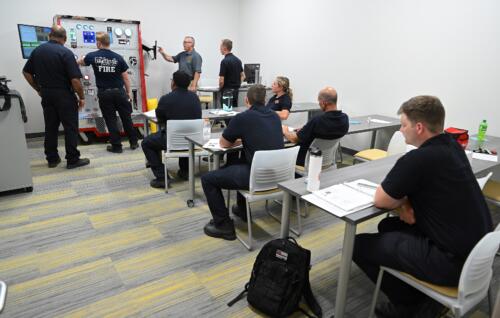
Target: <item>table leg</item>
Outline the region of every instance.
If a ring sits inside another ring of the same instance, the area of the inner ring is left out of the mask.
[[[335,309],[334,318],[343,318],[344,316],[346,304],[348,281],[349,283],[350,270],[352,259],[353,250],[356,231],[356,224],[346,223],[345,228],[344,238],[342,251],[341,262],[339,273],[337,288],[337,292],[335,305]]]
[[[216,153],[214,155],[214,169],[212,170],[216,170],[220,168],[220,155]]]
[[[377,130],[373,130],[372,133],[371,141],[371,145],[370,148],[373,149],[375,148],[375,144],[377,132]]]
[[[218,109],[222,108],[221,103],[221,98],[220,91],[216,91],[214,92],[213,93],[213,101],[214,109]]]
[[[144,122],[145,132],[145,136],[147,136],[151,133],[150,132],[149,122],[146,116],[144,116]]]
[[[194,193],[195,189],[194,174],[194,144],[193,142],[189,142],[189,166],[188,164],[189,171],[188,176],[189,174],[189,197],[187,201],[188,208],[189,207],[193,207],[194,205]]]
[[[289,235],[289,217],[290,211],[291,195],[287,191],[283,191],[282,209],[281,222],[281,238],[287,238]]]

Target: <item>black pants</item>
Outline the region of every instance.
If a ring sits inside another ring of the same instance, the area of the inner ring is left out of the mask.
[[[68,89],[42,89],[41,95],[42,99],[41,104],[42,104],[45,126],[45,133],[44,148],[47,162],[54,162],[60,159],[57,148],[58,146],[58,130],[61,123],[64,129],[66,159],[68,163],[73,163],[79,160],[81,153],[77,150],[78,136],[78,102],[73,92]]]
[[[460,260],[439,248],[419,231],[415,225],[411,226],[401,221],[396,217],[390,217],[381,221],[378,226],[379,233],[371,234],[360,234],[356,235],[353,257],[354,262],[367,274],[372,281],[376,282],[380,265],[411,274],[419,279],[432,283],[445,286],[457,286],[464,260]],[[416,304],[425,300],[426,296],[407,284],[387,273],[384,273],[381,289],[389,298],[392,303],[404,305]]]
[[[228,91],[232,91],[232,107],[237,107],[238,105],[239,88],[222,88],[221,91],[221,99],[220,104],[221,102],[221,108],[224,106],[222,106],[224,101],[223,98],[224,94]]]
[[[123,128],[129,138],[130,144],[136,144],[138,140],[133,125],[131,117],[132,110],[132,106],[124,89],[109,89],[107,90],[99,90],[98,96],[99,100],[99,105],[108,129],[110,136],[110,142],[113,147],[120,148],[122,147],[120,133],[117,125],[116,112],[118,113],[123,125]]]
[[[201,182],[211,214],[216,225],[222,224],[229,219],[228,207],[225,206],[224,198],[222,193],[222,189],[239,190],[249,190],[250,166],[246,163],[236,163],[231,165],[227,165],[221,169],[212,171],[205,174],[201,178]],[[240,211],[246,211],[246,206],[244,197],[238,193],[237,196],[237,203]]]
[[[143,140],[141,144],[144,153],[146,158],[150,165],[152,171],[156,178],[162,179],[165,178],[164,169],[164,165],[162,162],[161,151],[166,149],[166,133],[163,129],[162,131],[146,136]],[[180,170],[187,174],[189,169],[189,163],[188,158],[179,158],[179,166]]]

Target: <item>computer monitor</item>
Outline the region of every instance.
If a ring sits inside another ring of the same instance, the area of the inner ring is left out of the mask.
[[[257,81],[258,83],[258,78],[256,78],[256,73],[259,73],[260,71],[260,64],[244,64],[244,72],[247,84],[255,84]]]
[[[50,27],[36,26],[32,25],[18,24],[18,28],[21,47],[22,55],[24,59],[28,59],[34,49],[40,45],[47,42],[49,39]]]

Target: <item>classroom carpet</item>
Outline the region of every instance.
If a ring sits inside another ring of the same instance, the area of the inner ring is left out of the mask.
[[[33,193],[10,193],[0,195],[0,279],[8,284],[6,305],[0,317],[258,317],[263,315],[249,307],[245,299],[228,308],[227,303],[242,291],[250,276],[251,269],[258,252],[265,242],[279,237],[280,225],[266,213],[263,202],[253,204],[255,248],[251,253],[238,241],[227,241],[204,236],[203,227],[211,218],[200,184],[199,176],[207,171],[207,163],[202,160],[200,168],[197,161],[195,208],[186,206],[188,183],[175,178],[178,167],[176,159],[168,161],[168,166],[174,178],[168,195],[162,190],[150,188],[151,172],[145,168],[145,160],[141,149],[130,150],[125,140],[123,154],[108,153],[103,142],[79,147],[83,157],[90,157],[91,165],[72,170],[66,170],[64,160],[57,168],[49,169],[43,155],[43,140],[30,139],[29,149],[34,185]],[[310,208],[310,215],[303,220],[303,233],[298,239],[299,244],[312,251],[311,285],[326,317],[333,315],[338,272],[344,229],[343,222],[319,210]],[[346,317],[367,317],[375,285],[353,264],[349,284]],[[483,301],[468,317],[488,317],[487,301]],[[358,225],[358,232],[375,232],[378,218]],[[246,225],[236,219],[237,231],[246,236]],[[500,219],[500,208],[490,207],[496,224]],[[281,206],[271,202],[270,209],[279,216]],[[59,152],[64,159],[63,139],[59,139]],[[499,273],[500,261],[496,260],[494,266],[495,274]],[[498,278],[494,275],[493,290],[498,290]],[[296,219],[292,214],[291,225],[296,224]],[[349,163],[349,158],[344,157],[344,164]],[[303,317],[300,312],[292,317]]]

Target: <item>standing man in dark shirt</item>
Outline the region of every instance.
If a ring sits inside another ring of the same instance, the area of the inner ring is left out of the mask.
[[[49,42],[41,45],[33,51],[23,69],[23,74],[25,78],[41,97],[45,124],[45,134],[44,149],[49,168],[55,168],[61,161],[57,150],[58,142],[58,132],[59,126],[62,122],[65,134],[65,144],[67,168],[71,169],[89,164],[89,159],[80,157],[80,153],[77,148],[78,138],[78,110],[83,108],[85,103],[82,85],[80,80],[82,75],[72,52],[63,46],[66,41],[66,32],[63,27],[54,25],[49,35]],[[76,91],[78,99],[74,96]]]
[[[96,37],[96,45],[99,50],[88,54],[78,60],[78,64],[85,66],[92,65],[98,89],[99,104],[110,135],[110,141],[111,145],[107,146],[107,151],[118,153],[123,152],[122,147],[120,133],[117,125],[116,112],[118,112],[125,131],[129,138],[130,148],[133,150],[138,148],[138,139],[135,132],[131,118],[132,108],[130,96],[130,82],[127,71],[129,67],[124,60],[122,56],[110,50],[110,38],[108,34],[104,32],[97,32]]]
[[[229,215],[228,209],[225,205],[222,189],[236,190],[241,189],[248,189],[252,159],[255,152],[261,150],[272,150],[284,148],[284,144],[281,131],[281,122],[277,114],[264,106],[266,91],[264,85],[254,85],[247,91],[246,102],[248,110],[237,115],[232,119],[220,138],[221,147],[229,148],[243,143],[244,155],[239,162],[235,162],[221,169],[209,172],[202,176],[201,181],[208,205],[213,218],[204,228],[205,234],[212,237],[234,240],[236,236],[233,222]],[[237,193],[237,216],[246,216],[246,208],[244,197]]]
[[[238,106],[238,100],[239,90],[241,83],[245,78],[244,74],[241,60],[237,57],[231,52],[233,45],[232,41],[228,39],[223,39],[220,48],[220,52],[224,57],[220,64],[219,79],[219,86],[221,93],[221,97],[228,92],[232,92],[232,106]]]
[[[337,109],[337,93],[335,89],[331,87],[326,87],[318,93],[318,102],[321,109],[324,113],[311,119],[306,125],[296,131],[290,131],[289,127],[285,125],[282,126],[283,135],[291,142],[299,144],[300,147],[297,159],[297,165],[304,166],[307,152],[311,144],[315,138],[330,139],[337,139],[342,137],[348,132],[349,126],[349,120],[347,115],[340,110]]]
[[[200,79],[202,64],[202,59],[199,53],[194,49],[195,41],[194,37],[190,36],[185,36],[183,43],[184,51],[180,52],[175,56],[171,56],[166,53],[162,47],[159,48],[159,52],[167,62],[179,63],[179,71],[182,71],[189,75],[191,82],[188,89],[193,92],[196,92],[199,79]]]
[[[399,217],[390,217],[383,220],[378,224],[379,234],[360,234],[356,236],[353,260],[375,283],[381,265],[411,274],[418,279],[431,283],[444,286],[458,286],[460,274],[466,258],[475,245],[484,235],[492,230],[492,220],[486,203],[464,152],[457,142],[443,132],[445,111],[438,98],[431,96],[417,96],[402,104],[398,112],[401,116],[401,131],[405,137],[406,143],[418,147],[400,158],[376,191],[374,202],[377,207],[388,209],[398,209]],[[377,317],[438,317],[445,308],[410,286],[390,275],[384,275],[381,288],[391,301],[376,308]]]
[[[182,71],[178,71],[173,74],[171,85],[172,92],[160,98],[156,111],[156,115],[159,125],[164,127],[167,120],[181,120],[200,119],[202,115],[201,112],[201,104],[197,95],[187,89],[190,83],[190,79],[189,75]],[[165,180],[164,167],[161,156],[161,151],[166,149],[166,130],[164,129],[158,132],[145,137],[141,145],[148,162],[155,177],[150,184],[152,188],[165,188]],[[181,179],[188,180],[188,158],[179,158],[179,170],[177,174]]]

